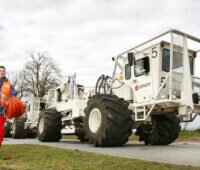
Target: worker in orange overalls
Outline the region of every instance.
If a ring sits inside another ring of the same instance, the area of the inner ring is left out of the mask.
[[[16,96],[17,94],[17,93],[11,84],[5,76],[6,74],[6,68],[4,66],[0,66],[0,147],[3,140],[5,127],[5,124],[6,118],[5,111],[8,97],[12,96]]]

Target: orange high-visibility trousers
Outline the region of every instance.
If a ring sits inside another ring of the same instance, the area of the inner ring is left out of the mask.
[[[0,115],[0,147],[2,142],[3,141],[5,128],[5,124],[6,118],[5,119],[4,115]]]

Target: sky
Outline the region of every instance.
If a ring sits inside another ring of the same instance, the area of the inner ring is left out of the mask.
[[[106,74],[111,75],[113,70],[114,64],[111,58],[124,51],[150,38],[171,28],[175,28],[191,34],[200,37],[199,24],[200,13],[199,11],[200,1],[190,0],[170,0],[166,1],[154,0],[149,1],[145,0],[78,0],[4,0],[0,0],[0,64],[6,66],[8,71],[17,71],[23,68],[24,64],[27,60],[28,53],[32,51],[41,52],[47,52],[55,61],[62,70],[63,75],[67,75],[76,73],[78,82],[86,86],[94,86],[97,79],[101,74]]]
[[[78,82],[86,86],[90,87],[94,86],[98,77],[102,74],[112,75],[114,65],[112,57],[136,45],[172,28],[178,29],[184,32],[200,37],[200,24],[199,20],[200,16],[200,1],[190,0],[166,0],[168,1],[155,0],[61,0],[0,0],[0,65],[4,65],[9,72],[20,71],[27,60],[28,53],[32,51],[39,52],[46,52],[54,59],[56,64],[62,69],[62,73],[66,76],[70,74],[76,73]]]

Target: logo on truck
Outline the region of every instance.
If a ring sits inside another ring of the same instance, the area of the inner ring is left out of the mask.
[[[136,85],[135,86],[135,91],[139,91],[137,90],[144,88],[149,87],[151,83],[144,83],[146,84]]]

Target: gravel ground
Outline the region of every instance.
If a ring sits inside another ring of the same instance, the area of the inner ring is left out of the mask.
[[[130,158],[143,160],[174,164],[185,165],[200,167],[200,143],[194,142],[182,142],[174,143],[170,145],[166,146],[146,146],[142,143],[136,142],[129,142],[125,145],[121,147],[108,147],[104,148],[94,147],[86,143],[80,143],[79,141],[75,140],[70,140],[64,139],[59,142],[40,142],[36,139],[17,139],[5,138],[3,142],[3,144],[34,144],[43,145],[60,148],[67,149],[77,150],[89,152],[115,156]]]

